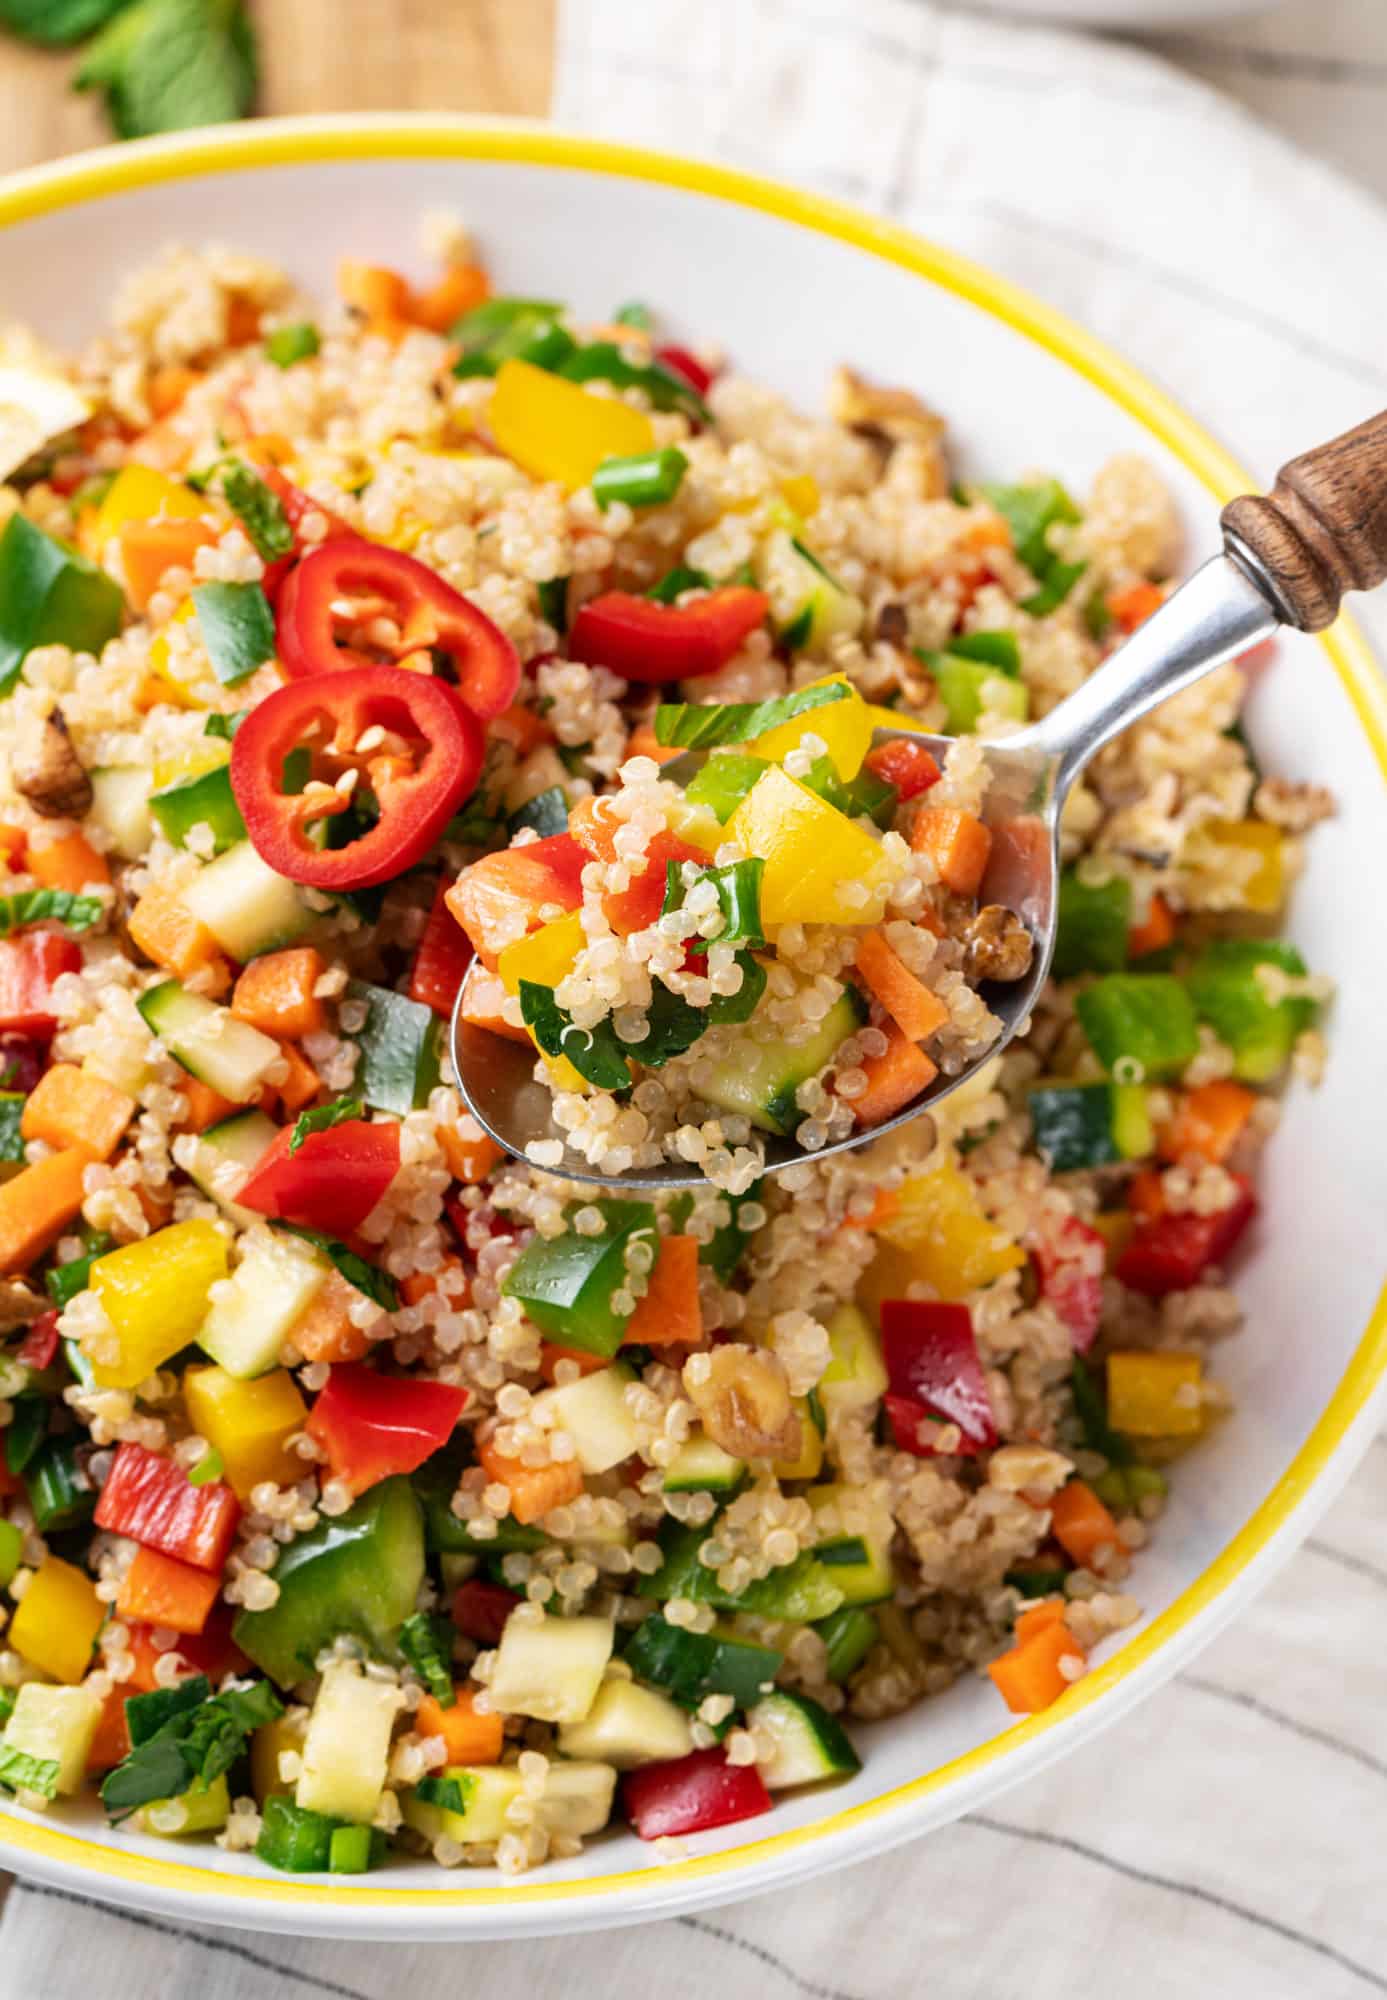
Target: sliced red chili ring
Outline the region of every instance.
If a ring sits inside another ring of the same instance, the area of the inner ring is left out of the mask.
[[[284,685],[251,709],[232,742],[231,786],[254,847],[269,867],[288,879],[325,890],[359,889],[392,880],[424,857],[479,779],[486,749],[482,724],[448,684],[431,676],[384,664],[370,664]],[[353,769],[363,776],[378,806],[378,820],[341,847],[318,847],[311,836],[314,825],[349,809],[352,789],[336,790],[336,778]],[[307,746],[317,767],[304,792],[288,793],[283,788],[285,758]]]
[[[384,613],[398,627],[399,640],[379,649],[398,659],[419,651],[442,652],[452,664],[459,694],[473,713],[486,718],[502,713],[513,702],[520,682],[520,661],[510,641],[486,615],[429,568],[408,555],[357,538],[328,542],[306,555],[289,576],[280,594],[277,618],[278,655],[287,673],[298,679],[370,665],[369,654],[338,643],[337,630],[347,619],[359,624]]]

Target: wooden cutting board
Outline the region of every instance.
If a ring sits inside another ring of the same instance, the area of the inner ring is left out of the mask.
[[[258,108],[267,114],[359,110],[445,110],[543,116],[550,100],[555,0],[354,0],[250,0],[260,36],[263,79]],[[0,35],[0,173],[108,141],[111,135],[99,105],[69,88],[75,58],[69,51],[49,54]]]

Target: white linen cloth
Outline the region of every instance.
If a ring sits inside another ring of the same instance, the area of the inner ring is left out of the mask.
[[[1382,1892],[1382,1833],[1387,1821],[1387,1437],[1378,1437],[1348,1491],[1283,1576],[1187,1673],[1093,1745],[969,1819],[887,1857],[774,1897],[638,1930],[536,1943],[409,1947],[299,1941],[227,1930],[197,1933],[20,1883],[0,1923],[0,2000],[133,2000],[184,1993],[206,2000],[429,2000],[463,1991],[508,2000],[656,1991],[663,2000],[879,2000],[1083,2000],[1119,1985],[1126,1999],[1349,2000],[1387,1991],[1387,1901]],[[891,215],[1015,278],[1105,336],[1207,420],[1258,475],[1271,475],[1286,440],[1316,441],[1387,401],[1387,211],[1223,100],[1148,56],[1110,43],[950,14],[913,0],[569,0],[562,17],[555,121],[708,156],[821,188]],[[1364,605],[1363,618],[1387,642],[1387,615]]]

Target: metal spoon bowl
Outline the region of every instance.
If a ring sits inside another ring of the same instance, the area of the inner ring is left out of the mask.
[[[995,1041],[959,1074],[938,1076],[920,1096],[892,1118],[810,1153],[793,1140],[761,1134],[767,1173],[861,1148],[936,1107],[1023,1031],[1050,969],[1056,934],[1060,815],[1071,787],[1098,750],[1158,705],[1267,638],[1283,623],[1314,631],[1331,622],[1344,589],[1370,587],[1387,576],[1387,417],[1386,413],[1284,468],[1272,497],[1236,500],[1224,513],[1224,552],[1208,561],[1075,692],[1034,726],[982,746],[989,775],[983,812],[994,838],[980,901],[1005,906],[1025,922],[1035,944],[1029,972],[1014,984],[986,983],[981,994],[1001,1026]],[[508,1152],[523,1158],[528,1143],[564,1138],[552,1119],[550,1090],[535,1077],[535,1052],[462,1020],[465,980],[452,1017],[451,1055],[465,1104],[486,1133]],[[612,1176],[567,1155],[552,1171],[566,1179],[618,1189],[670,1190],[704,1185],[704,1175],[678,1159]],[[953,740],[916,731],[879,729],[876,744],[906,737],[943,757]],[[682,779],[682,758],[665,773]]]

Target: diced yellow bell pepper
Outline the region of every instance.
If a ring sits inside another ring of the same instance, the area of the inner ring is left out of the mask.
[[[817,481],[811,473],[788,475],[779,482],[779,490],[785,501],[798,517],[805,519],[816,513],[820,500],[820,493]]]
[[[196,1219],[168,1226],[99,1258],[92,1266],[89,1282],[105,1311],[119,1345],[119,1360],[92,1358],[96,1382],[103,1387],[135,1387],[194,1337],[207,1314],[210,1287],[228,1275],[226,1238],[210,1220]]]
[[[1276,827],[1258,820],[1231,821],[1214,819],[1203,822],[1189,835],[1184,858],[1193,866],[1203,869],[1219,869],[1220,852],[1237,868],[1243,882],[1238,907],[1257,914],[1272,914],[1280,910],[1285,899],[1284,844],[1282,834]],[[1256,858],[1256,866],[1242,877],[1248,855]]]
[[[288,1751],[301,1754],[306,1731],[306,1718],[283,1716],[256,1729],[251,1739],[250,1764],[252,1789],[258,1804],[263,1804],[267,1796],[291,1794],[297,1781],[283,1778],[279,1770],[280,1755]]]
[[[648,416],[611,397],[591,394],[582,387],[524,361],[508,359],[499,369],[489,407],[490,428],[499,448],[533,477],[575,490],[589,483],[597,467],[608,457],[642,453],[653,449],[656,434]]]
[[[955,1163],[947,1162],[928,1174],[914,1177],[900,1186],[898,1206],[877,1231],[881,1247],[859,1286],[859,1300],[875,1309],[886,1298],[901,1297],[912,1280],[929,1283],[942,1300],[957,1301],[1025,1263],[1025,1253],[983,1214],[972,1182]]]
[[[763,774],[729,819],[725,836],[766,863],[761,886],[761,917],[768,926],[795,922],[870,925],[881,921],[892,876],[879,842],[775,766]]]
[[[148,467],[132,463],[120,471],[100,503],[92,529],[93,544],[99,554],[129,524],[158,518],[195,518],[210,512],[208,499],[195,493],[184,484]]]
[[[229,763],[230,744],[218,738],[199,739],[185,751],[155,761],[152,771],[152,787],[156,790],[179,783],[189,782]]]
[[[187,709],[201,709],[206,705],[197,687],[181,678],[172,670],[170,645],[166,629],[157,632],[150,644],[146,662],[148,674],[156,685],[158,698]],[[169,622],[186,623],[193,617],[195,608],[192,599],[188,597],[179,607]],[[156,785],[172,781],[158,776],[156,770]],[[217,739],[209,739],[209,743],[216,743]]]
[[[779,764],[809,733],[821,738],[840,778],[848,781],[858,774],[871,743],[873,725],[871,711],[844,674],[834,674],[808,684],[812,687],[839,685],[847,689],[847,698],[809,711],[751,740],[745,747],[745,752]]]
[[[286,1439],[304,1426],[308,1409],[290,1372],[283,1368],[250,1380],[239,1380],[217,1366],[189,1369],[182,1384],[191,1425],[220,1453],[229,1483],[244,1502],[254,1486],[266,1480],[285,1486],[302,1477],[305,1463],[287,1449]]]
[[[1167,1437],[1198,1433],[1203,1427],[1202,1407],[1198,1392],[1202,1377],[1201,1359],[1193,1353],[1164,1351],[1118,1351],[1109,1356],[1107,1367],[1109,1421],[1115,1430],[1137,1437]]]
[[[805,1398],[795,1397],[794,1408],[800,1420],[800,1444],[798,1454],[792,1459],[774,1461],[773,1469],[779,1479],[808,1480],[816,1478],[821,1470],[824,1459],[823,1439],[814,1421]]]
[[[867,712],[871,727],[932,735],[937,733],[931,726],[906,712],[868,703]]]
[[[88,1668],[98,1632],[107,1613],[91,1579],[77,1566],[50,1555],[35,1573],[16,1610],[9,1629],[8,1643],[31,1664],[56,1680],[70,1684],[80,1681]]]
[[[554,988],[572,968],[585,942],[581,911],[574,911],[550,922],[502,950],[497,958],[497,970],[508,995],[517,996],[522,981]]]

